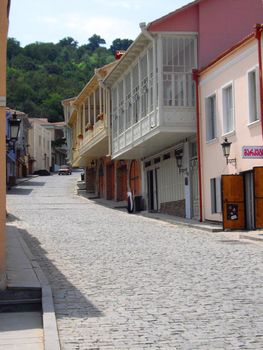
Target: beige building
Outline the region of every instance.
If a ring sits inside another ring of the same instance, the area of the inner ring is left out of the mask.
[[[208,66],[199,72],[200,122],[202,185],[204,219],[223,222],[224,228],[252,229],[263,227],[263,153],[262,130],[262,94],[262,61],[258,61],[262,54],[262,25],[257,30],[249,36],[222,55]],[[230,153],[228,159],[223,155],[222,145],[224,142],[230,143]]]
[[[51,164],[51,148],[52,132],[43,126],[42,123],[47,123],[47,119],[37,118],[30,118],[30,122],[32,127],[29,131],[29,153],[32,158],[33,162],[33,167],[32,172],[40,170],[50,170]]]

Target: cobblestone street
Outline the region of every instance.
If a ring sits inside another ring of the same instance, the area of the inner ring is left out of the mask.
[[[78,171],[69,176],[37,177],[21,184],[9,192],[7,200],[8,211],[18,227],[26,242],[50,282],[53,291],[56,314],[62,350],[127,350],[164,349],[202,350],[263,349],[263,276],[262,272],[263,260],[263,244],[236,240],[233,233],[211,233],[174,225],[102,206],[93,201],[76,195],[75,186],[81,175]]]

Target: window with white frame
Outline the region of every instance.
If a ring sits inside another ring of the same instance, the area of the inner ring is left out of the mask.
[[[140,117],[139,112],[139,75],[138,64],[136,64],[133,69],[132,72],[132,83],[133,89],[132,93],[133,103],[133,123],[137,123],[138,122]]]
[[[192,76],[192,69],[196,67],[196,39],[187,37],[168,37],[163,39],[163,91],[164,105],[166,106],[195,107],[195,85]]]
[[[118,108],[119,130],[119,134],[123,132],[124,130],[124,94],[123,87],[124,83],[122,79],[118,85]]]
[[[140,60],[140,75],[141,95],[141,113],[142,117],[146,116],[148,112],[148,70],[147,65],[148,67],[147,60],[147,54],[145,54]]]
[[[149,76],[149,110],[150,112],[153,111],[153,50],[151,47],[148,51],[148,58]]]
[[[211,178],[210,181],[210,185],[211,203],[211,213],[221,213],[221,181],[220,177],[216,178]]]
[[[117,111],[118,113],[117,104],[117,88],[114,88],[112,91],[112,131],[113,139],[117,137],[118,135],[118,116]]]
[[[206,126],[206,141],[208,141],[213,140],[216,136],[216,95],[214,94],[206,98],[205,103]]]
[[[131,76],[129,72],[125,77],[124,79],[125,83],[125,94],[126,94],[125,98],[125,102],[126,120],[126,129],[130,127],[132,123],[132,107],[131,88]]]
[[[228,133],[234,130],[234,119],[233,100],[233,89],[232,84],[230,84],[222,89],[223,107],[223,130],[224,134]]]
[[[249,72],[248,73],[248,88],[249,108],[249,122],[251,123],[256,121],[259,120],[259,111],[260,107],[259,102],[259,93],[258,78],[258,74],[257,69],[255,69]]]

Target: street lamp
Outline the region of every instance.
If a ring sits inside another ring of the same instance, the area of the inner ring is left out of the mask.
[[[175,154],[177,166],[179,170],[179,173],[186,172],[187,170],[187,168],[182,168],[182,162],[183,156],[182,151],[176,151]]]
[[[9,119],[10,133],[10,140],[13,141],[17,141],[20,127],[21,119],[18,119],[17,116],[16,112],[14,112],[11,119]]]
[[[229,142],[227,138],[225,137],[223,144],[222,142],[221,144],[223,152],[223,154],[226,159],[226,164],[233,163],[236,167],[236,158],[229,159],[230,151],[231,146],[232,142]]]

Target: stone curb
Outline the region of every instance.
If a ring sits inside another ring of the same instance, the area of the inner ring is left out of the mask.
[[[22,237],[17,232],[17,236],[24,252],[30,263],[39,281],[42,292],[42,308],[43,316],[42,314],[43,325],[44,347],[45,350],[61,350],[59,339],[57,326],[54,307],[52,292],[51,288],[47,279],[39,265]],[[15,226],[14,229],[18,230]]]

